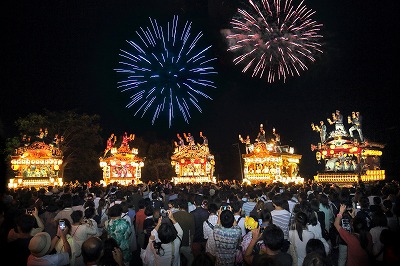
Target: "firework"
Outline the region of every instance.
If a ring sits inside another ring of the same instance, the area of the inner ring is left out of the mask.
[[[213,78],[217,73],[213,65],[217,58],[208,57],[211,46],[201,46],[202,31],[195,36],[191,34],[192,23],[187,21],[181,29],[178,20],[178,16],[174,16],[172,22],[168,22],[165,27],[159,25],[156,19],[149,18],[150,25],[135,32],[137,37],[136,41],[128,40],[130,51],[121,49],[119,55],[123,60],[119,62],[120,68],[114,70],[124,76],[117,84],[121,92],[130,92],[130,101],[126,106],[127,108],[136,107],[135,116],[139,114],[143,118],[147,112],[152,118],[152,125],[162,112],[168,116],[170,128],[177,113],[181,115],[187,124],[189,121],[191,108],[202,112],[200,105],[201,100],[213,100],[206,92],[216,88]]]
[[[275,82],[276,77],[285,82],[288,76],[300,75],[300,72],[308,69],[306,63],[315,61],[314,56],[318,53],[322,53],[321,46],[317,41],[323,37],[318,34],[323,25],[311,20],[316,11],[309,10],[305,5],[303,0],[296,8],[292,3],[292,0],[248,0],[250,5],[248,9],[238,9],[237,13],[230,23],[233,28],[226,31],[226,38],[228,42],[228,50],[238,54],[233,61],[235,65],[240,64],[244,65],[242,72],[252,71],[252,77],[262,77],[266,76],[269,83]]]

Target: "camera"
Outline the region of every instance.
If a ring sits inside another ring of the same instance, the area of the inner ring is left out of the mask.
[[[65,226],[65,221],[63,220],[59,220],[59,226],[62,231],[65,229],[66,225]]]
[[[228,205],[225,205],[221,206],[221,211],[230,210],[230,206]]]
[[[160,213],[161,217],[165,218],[168,217],[168,213],[167,210],[163,209],[160,209]]]
[[[26,211],[27,214],[32,215],[33,215],[33,214],[35,210],[35,208],[27,208]]]

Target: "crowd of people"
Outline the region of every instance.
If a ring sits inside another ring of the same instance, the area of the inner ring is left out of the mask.
[[[400,265],[400,249],[396,242],[400,232],[400,185],[396,182],[381,182],[340,186],[333,184],[311,182],[303,184],[284,184],[280,183],[249,185],[242,185],[236,182],[225,182],[201,184],[175,184],[168,182],[151,182],[147,184],[122,186],[116,183],[107,185],[72,183],[57,187],[7,189],[1,196],[0,215],[0,249],[13,265],[116,265],[120,266],[139,265],[168,265],[185,266],[208,265],[287,265],[291,266],[326,265],[338,266],[349,265]]]

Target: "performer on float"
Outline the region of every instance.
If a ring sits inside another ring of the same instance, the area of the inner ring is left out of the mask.
[[[264,129],[263,128],[263,124],[260,124],[260,130],[257,136],[256,141],[265,143],[266,141],[266,134]]]
[[[321,143],[325,143],[326,140],[327,130],[326,126],[323,121],[320,121],[320,125],[319,126],[314,124],[313,122],[311,125],[312,129],[315,131],[319,132],[321,141]]]
[[[275,147],[274,146],[275,152],[281,152],[281,147],[280,136],[277,132],[276,134],[276,130],[274,127],[272,130],[273,134],[275,137],[274,141]]]
[[[113,132],[110,137],[107,140],[107,145],[105,150],[104,153],[103,157],[105,157],[105,156],[109,150],[110,151],[112,149],[117,139],[115,135],[114,134]]]
[[[135,136],[134,134],[130,134],[128,137],[127,132],[125,132],[122,138],[121,148],[122,147],[124,146],[128,147],[129,150],[129,142],[134,140]]]
[[[201,131],[200,133],[200,137],[204,138],[203,139],[203,144],[204,146],[208,146],[208,138],[206,136],[205,137]]]
[[[252,146],[250,138],[249,134],[248,136],[247,134],[246,139],[243,139],[241,135],[239,133],[239,140],[243,143],[245,144],[246,152],[247,155],[248,153],[252,152]]]
[[[352,125],[349,130],[350,137],[354,137],[353,131],[357,131],[359,135],[361,143],[362,142],[363,142],[362,128],[361,121],[362,117],[360,116],[360,112],[354,112],[353,110],[351,117],[349,115],[348,119],[348,123]]]
[[[335,113],[332,113],[332,120],[328,118],[327,121],[328,121],[330,125],[334,124],[335,130],[337,132],[341,132],[339,131],[346,133],[343,122],[343,116],[338,109]]]
[[[179,150],[183,149],[185,145],[184,140],[180,135],[178,132],[177,136],[178,140],[177,147],[178,145],[178,150]]]
[[[186,133],[183,133],[186,140],[188,144],[193,146],[194,145],[195,145],[194,137],[190,134],[192,133],[188,133],[186,136]]]

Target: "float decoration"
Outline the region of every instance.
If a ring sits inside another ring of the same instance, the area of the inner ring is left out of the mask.
[[[316,160],[323,165],[324,170],[318,173],[314,178],[315,181],[349,184],[361,181],[364,182],[369,182],[381,180],[385,180],[385,170],[380,170],[380,158],[382,155],[382,151],[385,146],[382,144],[370,141],[363,136],[362,127],[362,117],[359,112],[353,111],[347,118],[347,123],[351,126],[346,130],[343,116],[338,109],[331,116],[333,117],[327,119],[328,123],[334,126],[333,130],[328,133],[324,121],[320,121],[318,126],[312,122],[311,126],[313,130],[318,132],[320,136],[320,142],[317,144],[311,144],[311,150],[316,152]]]
[[[183,137],[177,134],[178,141],[175,141],[175,147],[173,155],[171,157],[171,164],[174,169],[177,176],[173,177],[172,179],[175,184],[180,183],[198,183],[211,182],[215,183],[216,180],[214,176],[215,162],[214,155],[211,154],[208,145],[208,138],[200,131],[200,136],[203,140],[202,143],[195,143],[194,137],[189,133],[183,133]]]
[[[62,136],[55,135],[52,141],[48,138],[48,133],[47,128],[43,130],[41,127],[38,135],[32,139],[29,136],[23,135],[21,143],[21,146],[16,149],[11,157],[11,167],[15,174],[15,177],[9,180],[8,188],[29,187],[38,187],[63,185],[63,179],[59,175],[63,162],[63,154],[60,148],[64,139]]]
[[[278,182],[287,183],[303,183],[305,179],[299,176],[299,165],[302,155],[294,154],[294,148],[287,145],[282,145],[281,142],[280,136],[273,127],[272,131],[273,137],[268,143],[267,140],[263,124],[260,124],[260,130],[255,140],[255,143],[251,143],[250,137],[248,134],[245,139],[239,134],[239,140],[246,145],[246,154],[241,154],[244,161],[243,175],[244,177],[243,182],[248,184],[261,183],[259,182],[268,183]]]
[[[141,170],[144,165],[144,160],[137,156],[139,150],[130,146],[130,142],[134,140],[135,136],[134,134],[128,135],[126,131],[122,137],[121,145],[117,148],[116,146],[117,138],[113,133],[108,139],[106,148],[102,157],[99,158],[100,162],[100,166],[103,171],[103,178],[102,182],[106,185],[116,182],[122,185],[135,184],[141,183]]]

